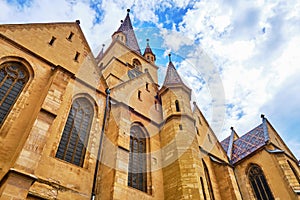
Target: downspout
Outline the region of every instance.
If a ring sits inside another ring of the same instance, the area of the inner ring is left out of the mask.
[[[106,123],[107,116],[109,108],[110,90],[108,87],[105,91],[106,95],[106,103],[104,113],[103,122],[101,132],[99,145],[97,157],[95,169],[93,181],[93,185],[92,189],[91,200],[95,200],[96,194],[96,187],[98,172],[99,164],[101,160],[101,156],[102,146],[104,134]]]

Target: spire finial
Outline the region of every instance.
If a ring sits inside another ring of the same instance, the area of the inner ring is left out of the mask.
[[[124,21],[122,20],[120,20],[120,21],[122,25]]]
[[[149,39],[147,37],[146,42],[147,40],[147,45],[149,45]]]
[[[169,58],[169,62],[171,62],[171,53],[168,54]]]
[[[234,131],[234,127],[230,127],[231,130]]]
[[[265,115],[263,114],[261,114],[261,118],[264,119],[265,119]]]
[[[130,11],[130,9],[127,9],[127,13],[131,12]]]
[[[106,47],[105,46],[104,42],[102,45],[102,48]]]

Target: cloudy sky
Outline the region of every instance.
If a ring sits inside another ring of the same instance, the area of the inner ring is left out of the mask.
[[[130,15],[133,22],[141,49],[145,48],[146,38],[150,38],[150,44],[157,56],[157,64],[160,68],[161,74],[165,72],[167,61],[167,53],[172,52],[172,60],[187,83],[194,91],[193,98],[205,115],[220,139],[230,134],[230,127],[233,126],[238,134],[242,135],[261,123],[260,114],[264,113],[268,119],[290,147],[298,159],[300,158],[300,11],[300,1],[290,0],[254,0],[250,1],[194,0],[168,0],[164,1],[154,0],[140,1],[132,0],[8,0],[0,0],[0,23],[21,23],[74,21],[79,19],[88,42],[96,55],[103,43],[109,45],[111,34],[120,26],[120,20],[125,18],[127,8],[131,9]],[[163,74],[158,79],[163,82]]]

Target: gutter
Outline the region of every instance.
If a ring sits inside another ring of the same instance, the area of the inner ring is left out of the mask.
[[[95,200],[96,194],[96,187],[98,172],[99,164],[101,160],[102,145],[103,141],[104,134],[106,123],[107,116],[109,109],[110,90],[108,87],[105,91],[106,95],[106,106],[105,106],[103,122],[101,132],[99,145],[97,157],[95,169],[93,181],[92,192],[91,196],[91,200]]]

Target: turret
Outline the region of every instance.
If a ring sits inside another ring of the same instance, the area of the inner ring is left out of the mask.
[[[163,125],[161,129],[161,147],[163,150],[163,159],[162,163],[163,167],[164,189],[165,194],[169,196],[169,199],[175,199],[186,196],[192,199],[201,199],[198,187],[200,174],[196,169],[200,169],[200,166],[188,164],[190,159],[195,160],[199,164],[200,162],[199,157],[192,152],[199,152],[199,147],[197,143],[196,132],[194,125],[195,121],[192,115],[190,102],[191,98],[191,89],[184,84],[171,60],[171,56],[169,54],[169,62],[168,67],[163,85],[159,92],[163,113]],[[196,180],[194,184],[189,184],[188,180],[192,179]]]
[[[131,49],[135,51],[140,54],[141,54],[141,52],[135,35],[131,21],[129,14],[130,13],[130,9],[127,9],[127,14],[124,20],[125,21],[121,21],[121,24],[117,31],[113,33],[112,38],[113,40],[117,39],[125,44]]]
[[[143,56],[150,62],[154,64],[155,64],[156,58],[155,54],[153,53],[151,48],[149,44],[149,39],[147,39],[147,45],[144,52]]]
[[[170,115],[175,114],[188,114],[190,117],[192,112],[190,103],[191,99],[191,89],[184,84],[176,69],[173,64],[171,60],[171,56],[169,53],[169,62],[167,70],[165,79],[162,87],[159,93],[160,93],[161,98],[162,102],[162,110],[164,111],[163,115],[164,119],[168,118]]]

